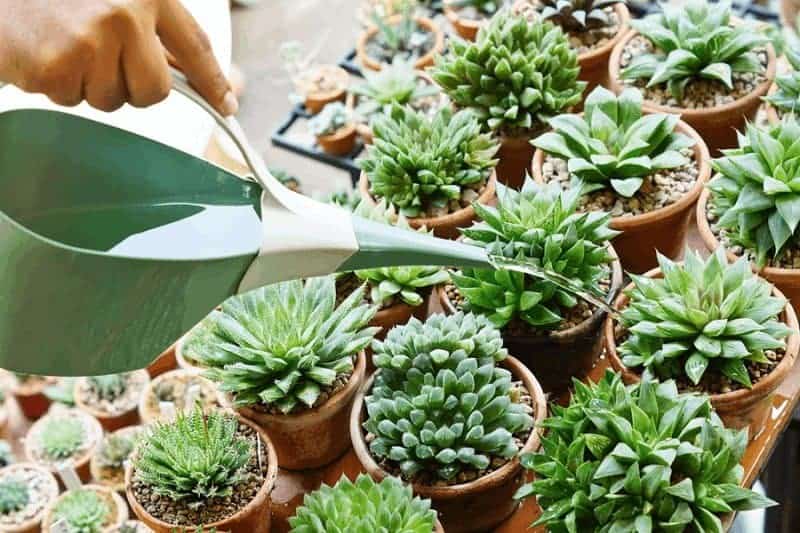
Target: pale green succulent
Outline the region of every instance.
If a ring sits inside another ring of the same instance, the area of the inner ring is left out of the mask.
[[[62,520],[65,522],[67,530],[71,533],[101,533],[109,520],[112,510],[104,498],[96,492],[89,489],[79,489],[70,491],[57,503],[53,509],[51,521],[54,524]]]
[[[135,433],[120,433],[118,432],[107,435],[98,448],[96,458],[100,467],[119,470],[123,468],[125,463],[131,456],[137,443],[139,436]]]
[[[0,515],[7,515],[22,510],[29,502],[30,496],[28,487],[24,481],[17,479],[7,479],[0,482]]]
[[[415,101],[438,94],[440,90],[438,86],[420,83],[418,72],[413,66],[413,62],[405,60],[398,56],[391,63],[379,71],[364,71],[365,82],[352,88],[351,92],[359,97],[355,110],[356,115],[368,118],[379,112],[389,112],[393,104],[413,106]]]
[[[316,115],[309,120],[307,125],[309,132],[317,137],[332,135],[349,124],[351,121],[350,111],[340,102],[333,102],[328,104]]]
[[[61,415],[51,415],[41,423],[44,423],[39,438],[39,444],[43,454],[48,460],[57,461],[69,458],[81,447],[87,438],[86,429],[82,421],[77,416]]]

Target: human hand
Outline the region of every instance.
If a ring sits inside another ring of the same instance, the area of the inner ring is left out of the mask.
[[[152,105],[166,98],[172,87],[165,50],[175,59],[194,88],[223,115],[234,114],[239,106],[229,83],[216,61],[206,34],[179,0],[0,0],[0,80],[15,85],[28,92],[43,93],[57,104],[71,106],[86,100],[91,106],[110,112],[127,103],[140,107]]]

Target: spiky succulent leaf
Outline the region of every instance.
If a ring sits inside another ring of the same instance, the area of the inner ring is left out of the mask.
[[[215,410],[205,415],[199,407],[195,407],[190,413],[180,412],[173,422],[157,422],[143,438],[133,459],[135,478],[146,485],[155,493],[176,500],[186,500],[191,505],[203,505],[211,498],[230,495],[233,488],[244,478],[244,469],[254,451],[254,446],[236,433],[240,424],[234,415]]]
[[[360,117],[369,118],[379,112],[389,112],[393,104],[404,105],[408,104],[413,107],[415,101],[438,94],[440,90],[438,86],[421,82],[417,70],[413,67],[413,62],[405,60],[398,55],[391,64],[378,71],[364,71],[365,82],[352,88],[351,92],[359,97],[355,111]]]
[[[310,133],[318,137],[323,136],[332,135],[349,124],[351,119],[349,110],[340,102],[333,102],[328,104],[316,115],[308,121],[307,126]]]
[[[727,236],[734,243],[754,252],[756,262],[760,267],[766,264],[768,257],[779,257],[787,247],[797,242],[800,219],[800,125],[792,117],[787,117],[780,123],[762,127],[749,124],[744,135],[739,134],[739,148],[723,151],[723,156],[712,161],[712,166],[718,174],[707,185],[712,192],[710,200],[712,211],[718,215],[717,225],[727,230]]]
[[[474,114],[466,110],[455,113],[447,107],[439,109],[432,119],[410,108],[394,105],[389,114],[376,117],[373,123],[374,141],[359,164],[369,178],[371,194],[397,207],[404,216],[418,217],[432,207],[447,207],[450,202],[460,200],[463,190],[486,180],[497,161],[493,158],[499,146],[490,135],[481,133],[479,123]]]
[[[28,488],[25,481],[16,479],[7,479],[0,482],[0,515],[7,515],[22,510],[28,504],[30,496]]]
[[[373,343],[375,365],[381,370],[365,400],[368,414],[364,426],[375,438],[369,443],[372,455],[396,464],[406,479],[412,479],[424,470],[439,479],[452,480],[464,469],[481,470],[489,467],[492,457],[512,458],[519,450],[513,435],[532,427],[531,407],[514,400],[521,394],[511,373],[496,365],[507,356],[499,333],[484,316],[459,313],[449,316],[434,314],[424,323],[414,318],[406,325],[390,330],[385,341]]]
[[[573,33],[586,31],[605,27],[610,25],[611,19],[605,9],[617,3],[625,3],[625,0],[536,0],[520,3],[526,5],[533,5],[544,20],[549,20],[569,32]]]
[[[129,374],[113,374],[109,375],[95,376],[87,378],[88,384],[91,390],[101,399],[109,401],[113,401],[123,395],[127,389],[128,379]]]
[[[790,330],[779,318],[787,300],[772,295],[772,286],[751,272],[747,258],[741,258],[729,266],[724,249],[720,247],[704,262],[697,252],[686,250],[684,264],[678,264],[659,254],[658,259],[664,278],[633,277],[634,288],[630,293],[630,305],[621,312],[621,322],[630,334],[618,349],[626,366],[643,367],[660,378],[670,378],[685,374],[696,385],[709,367],[750,388],[751,382],[744,362],[749,361],[766,361],[764,351],[781,349]]]
[[[70,458],[81,446],[87,437],[86,429],[82,421],[77,416],[53,414],[43,421],[43,425],[39,437],[39,445],[43,454],[47,459],[55,461]]]
[[[536,480],[523,486],[517,493],[518,499],[535,495],[544,512],[535,524],[545,524],[550,531],[569,532],[600,531],[723,532],[719,515],[732,511],[768,507],[776,503],[740,486],[743,471],[739,463],[747,445],[747,432],[726,429],[712,409],[708,397],[678,393],[675,382],[646,381],[626,388],[619,375],[609,370],[597,384],[574,381],[575,391],[567,407],[553,406],[553,415],[543,423],[547,433],[540,453],[522,456],[523,465],[536,473]]]
[[[474,110],[490,130],[512,135],[521,135],[541,128],[549,118],[579,103],[586,84],[577,80],[579,69],[576,53],[570,48],[569,42],[561,29],[549,22],[529,22],[523,17],[514,16],[507,8],[497,13],[486,26],[479,31],[476,42],[467,42],[457,39],[451,40],[451,54],[438,56],[431,75],[456,105]]]
[[[609,240],[619,233],[609,228],[610,215],[602,212],[575,213],[581,193],[577,188],[564,191],[555,183],[541,185],[528,178],[520,192],[498,184],[498,207],[474,205],[481,220],[463,231],[467,243],[485,247],[490,255],[524,260],[579,283],[585,288],[597,289],[598,282],[609,273],[607,265],[612,259],[607,247]],[[551,282],[508,270],[465,269],[450,276],[465,300],[466,309],[486,315],[498,327],[503,327],[516,317],[535,327],[546,329],[556,327],[562,320],[561,307],[571,308],[578,304],[575,296]]]
[[[292,528],[292,533],[346,532],[359,533],[386,532],[421,533],[430,533],[435,527],[436,513],[431,508],[430,500],[424,500],[413,496],[411,487],[403,484],[396,478],[386,477],[378,484],[368,475],[360,474],[354,483],[344,476],[332,487],[323,484],[321,488],[305,496],[303,503],[289,521]]]
[[[635,57],[620,74],[624,80],[647,79],[647,86],[664,85],[668,93],[680,102],[683,98],[684,89],[690,81],[703,78],[718,81],[730,90],[733,86],[732,73],[761,72],[764,68],[754,50],[770,42],[766,36],[745,24],[731,24],[731,5],[727,2],[711,3],[704,0],[689,0],[680,4],[661,3],[661,12],[639,20],[631,20],[632,27],[653,44],[655,51]]]
[[[63,520],[68,531],[72,533],[100,533],[109,520],[112,510],[104,498],[95,491],[88,489],[79,489],[68,492],[54,507],[51,520],[53,524]]]
[[[352,372],[356,355],[368,345],[379,328],[366,327],[378,308],[363,303],[363,289],[356,290],[337,307],[334,278],[330,276],[310,279],[304,283],[298,280],[266,286],[228,299],[219,311],[214,311],[207,318],[213,333],[206,342],[193,344],[193,358],[208,368],[207,376],[220,384],[221,390],[232,394],[235,405],[265,404],[275,406],[286,414],[301,405],[312,407],[317,402],[323,389],[332,385],[338,377]]]
[[[576,188],[583,186],[584,193],[609,187],[622,196],[631,197],[640,189],[645,177],[660,170],[679,167],[690,162],[680,151],[694,145],[694,139],[675,130],[680,116],[657,113],[642,116],[642,95],[637,89],[627,88],[618,96],[599,85],[588,96],[585,102],[583,115],[565,114],[549,120],[553,131],[545,133],[532,141],[533,145],[556,157],[566,160]]]

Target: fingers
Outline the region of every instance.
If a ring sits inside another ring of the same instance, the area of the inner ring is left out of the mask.
[[[154,30],[139,32],[134,40],[125,44],[122,53],[122,61],[129,102],[136,107],[146,107],[162,101],[169,95],[171,88],[171,78],[169,73],[168,64],[161,45]]]
[[[107,42],[103,49],[102,56],[96,59],[84,81],[84,97],[91,106],[107,112],[113,111],[121,107],[128,100],[128,92],[122,68],[121,50],[116,42]]]
[[[172,54],[194,88],[214,107],[225,116],[233,114],[238,110],[238,102],[212,51],[208,37],[191,15],[182,5],[179,0],[165,0],[162,4],[158,19],[157,31],[165,48]]]

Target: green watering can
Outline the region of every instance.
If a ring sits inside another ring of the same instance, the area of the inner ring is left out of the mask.
[[[203,160],[126,131],[62,112],[28,109],[0,113],[0,301],[0,367],[16,372],[61,376],[101,375],[143,368],[227,297],[274,282],[356,269],[411,264],[491,267],[484,249],[411,232],[354,217],[341,209],[319,203],[284,188],[269,172],[258,154],[250,147],[235,119],[223,119],[189,86],[179,73],[173,73],[175,88],[207,110],[236,143],[254,174],[250,182]]]

